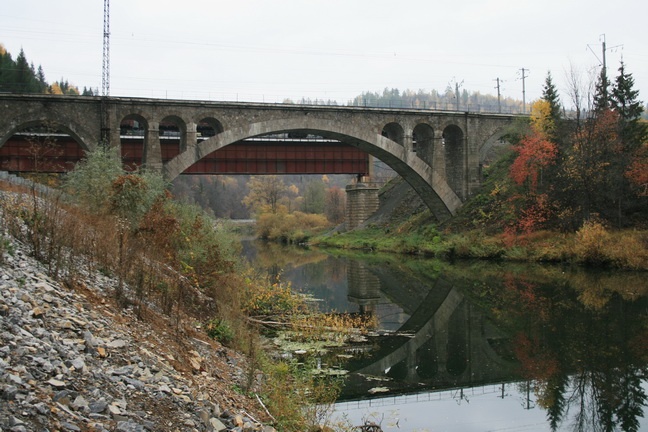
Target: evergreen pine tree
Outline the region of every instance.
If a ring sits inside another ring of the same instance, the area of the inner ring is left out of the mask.
[[[41,93],[45,93],[49,84],[46,81],[44,71],[41,65],[39,65],[36,76],[38,83],[38,88],[39,86],[38,92]]]
[[[641,116],[643,112],[643,107],[642,102],[638,100],[639,91],[634,89],[634,79],[631,74],[626,73],[623,60],[618,70],[619,74],[616,79],[610,95],[611,106],[619,114],[619,129],[624,151],[632,151],[637,148],[648,139],[648,130],[645,123],[640,122]]]
[[[618,177],[618,189],[617,193],[618,209],[618,220],[621,225],[623,213],[645,213],[647,209],[643,200],[643,206],[637,203],[626,175],[627,170],[643,144],[648,142],[648,126],[641,119],[643,108],[642,102],[638,100],[639,91],[634,89],[634,79],[631,74],[625,72],[625,64],[621,62],[618,75],[612,88],[610,98],[611,107],[618,115],[618,132],[621,148],[617,157],[610,161],[614,172]]]
[[[603,68],[600,74],[595,86],[595,91],[593,99],[593,110],[595,115],[610,108],[609,91],[610,83],[605,70]]]
[[[560,129],[562,129],[561,114],[561,109],[560,100],[557,89],[552,79],[551,72],[548,72],[543,88],[542,99],[549,103],[550,109],[549,116],[553,127],[548,134],[551,141],[557,144],[559,144],[561,134]]]
[[[16,68],[15,81],[13,84],[13,92],[18,93],[25,93],[29,91],[30,83],[31,79],[33,75],[32,71],[27,61],[24,51],[23,52],[22,48],[16,60]]]
[[[15,80],[15,72],[16,66],[14,61],[10,53],[8,52],[0,45],[0,91],[5,92],[9,92],[13,91],[12,85]]]
[[[551,109],[550,113],[551,117],[556,123],[560,120],[561,116],[561,112],[560,99],[556,88],[553,82],[551,72],[548,72],[543,88],[542,99],[549,102]]]

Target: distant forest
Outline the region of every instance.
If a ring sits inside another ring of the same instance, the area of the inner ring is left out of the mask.
[[[443,93],[434,89],[430,91],[422,90],[415,91],[409,89],[402,91],[395,88],[385,88],[382,93],[367,91],[349,101],[346,105],[354,106],[401,108],[451,110],[481,112],[523,113],[523,102],[515,99],[500,97],[499,102],[497,96],[478,92],[470,92],[464,89],[458,92],[448,86]],[[297,103],[302,104],[327,105],[342,105],[334,100],[330,100],[303,98]],[[285,103],[295,103],[291,99],[285,99]]]
[[[63,94],[74,95],[85,95],[90,96],[97,95],[97,91],[85,87],[81,93],[77,87],[69,84],[67,80],[61,79],[50,84],[46,80],[44,70],[40,65],[36,68],[33,62],[29,62],[22,48],[15,60],[2,44],[0,44],[0,92],[17,93]]]

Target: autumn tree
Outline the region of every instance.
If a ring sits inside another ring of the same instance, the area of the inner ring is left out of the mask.
[[[589,220],[593,212],[602,217],[608,216],[610,205],[609,198],[609,192],[616,189],[617,178],[611,172],[611,162],[616,156],[620,150],[617,129],[617,114],[610,110],[603,110],[585,121],[582,127],[578,128],[570,137],[571,147],[563,163],[561,175],[563,179],[562,184],[564,188],[560,196],[563,208],[571,208],[571,214],[576,218],[574,228],[578,227],[583,220]]]
[[[550,200],[547,192],[549,188],[544,186],[543,176],[546,169],[555,164],[557,152],[557,145],[549,139],[555,130],[555,123],[552,114],[550,102],[542,99],[532,103],[530,121],[530,131],[522,137],[514,149],[517,155],[510,168],[509,176],[517,185],[524,188],[524,192],[513,196],[517,215],[515,222],[508,227],[507,231],[519,232],[517,231],[529,232],[534,230],[549,219],[550,211]]]
[[[532,104],[531,113],[531,131],[528,135],[524,136],[515,149],[518,154],[511,167],[510,172],[511,178],[519,185],[526,183],[530,192],[535,193],[539,185],[542,185],[542,170],[554,162],[557,150],[555,144],[550,141],[549,135],[555,128],[554,120],[552,116],[551,105],[547,100],[538,100]]]
[[[59,81],[55,81],[50,87],[50,94],[69,95],[78,95],[80,94],[79,90],[76,86],[70,85],[68,81],[62,79]]]
[[[249,192],[242,202],[250,209],[252,213],[257,214],[268,212],[275,214],[277,212],[280,201],[287,191],[287,187],[281,178],[275,175],[270,175],[266,176],[252,176],[248,184]]]

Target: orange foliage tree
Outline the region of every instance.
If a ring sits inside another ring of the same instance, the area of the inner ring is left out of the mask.
[[[644,143],[642,147],[636,151],[628,168],[625,175],[631,184],[636,190],[638,195],[644,197],[648,196],[648,143]]]

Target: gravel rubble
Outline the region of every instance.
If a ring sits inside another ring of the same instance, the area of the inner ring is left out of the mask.
[[[44,266],[30,257],[27,247],[4,235],[0,239],[10,242],[0,260],[0,432],[53,431],[113,431],[128,432],[151,431],[205,431],[274,432],[275,428],[259,423],[267,419],[258,404],[233,390],[234,385],[244,383],[245,358],[205,337],[199,332],[177,336],[171,318],[150,311],[144,320],[138,320],[132,310],[116,308],[110,298],[116,281],[100,273],[87,275],[71,289],[48,277]]]

